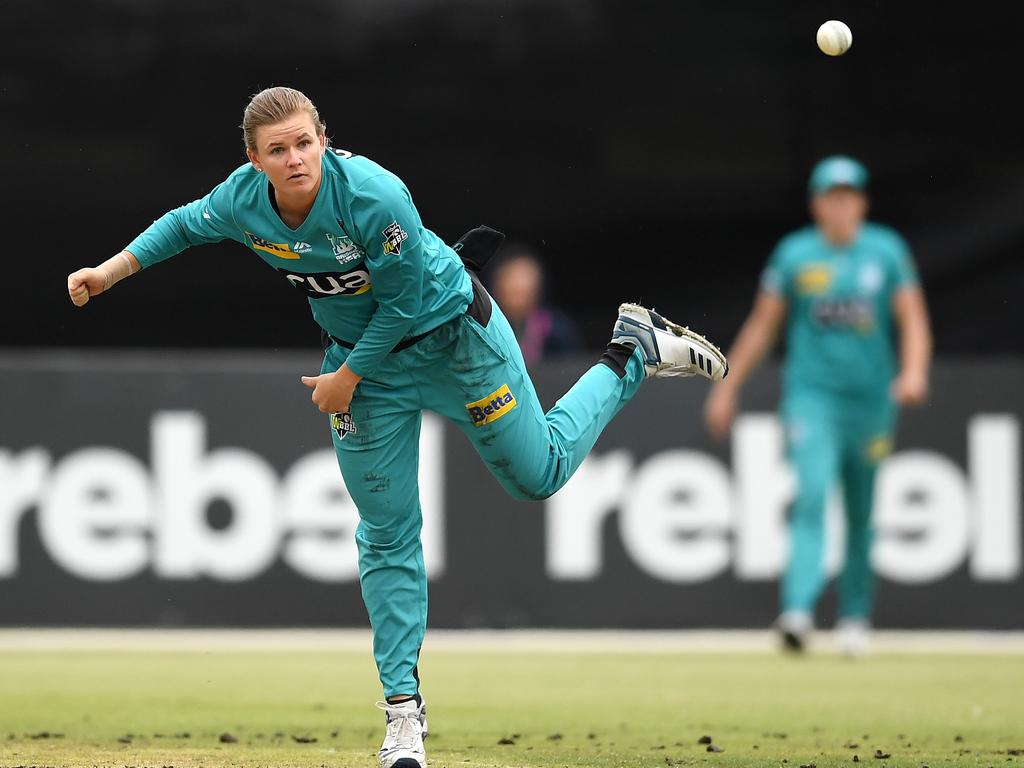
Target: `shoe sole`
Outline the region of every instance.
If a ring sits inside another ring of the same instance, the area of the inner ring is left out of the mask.
[[[805,645],[803,637],[798,633],[790,631],[782,631],[781,633],[783,644],[783,649],[791,653],[800,654],[805,650]]]
[[[655,312],[639,305],[630,303],[625,303],[619,306],[619,314],[629,313],[645,315],[658,318],[666,327],[666,329],[678,337],[695,341],[715,356],[723,370],[722,379],[728,375],[728,362],[725,356],[717,346],[706,338],[684,326],[680,326]],[[691,361],[693,365],[697,365],[698,361],[692,358],[694,354],[691,348]],[[662,330],[655,326],[655,330]]]

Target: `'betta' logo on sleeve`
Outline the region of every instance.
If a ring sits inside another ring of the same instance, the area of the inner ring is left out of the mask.
[[[506,384],[494,392],[475,402],[467,403],[466,408],[475,427],[490,423],[499,419],[517,406],[517,401]]]

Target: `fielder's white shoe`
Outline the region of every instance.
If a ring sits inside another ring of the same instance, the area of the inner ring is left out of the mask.
[[[646,375],[650,377],[681,377],[698,375],[714,381],[724,378],[728,371],[727,359],[718,348],[702,336],[670,321],[653,311],[635,304],[625,303],[619,306],[619,315],[613,330],[612,342],[635,345],[643,352]]]
[[[838,622],[836,628],[838,648],[843,655],[852,658],[859,658],[864,656],[869,652],[870,638],[870,626],[867,620],[860,618],[844,618]]]
[[[423,740],[427,735],[426,708],[425,703],[418,704],[411,699],[396,703],[378,702],[377,707],[386,713],[386,735],[378,754],[379,768],[428,768]]]
[[[775,625],[785,650],[799,654],[805,650],[808,638],[813,628],[813,622],[810,615],[800,611],[785,611],[778,618]]]

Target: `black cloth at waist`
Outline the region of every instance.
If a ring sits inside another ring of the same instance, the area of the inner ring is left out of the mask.
[[[492,312],[491,299],[475,272],[467,269],[472,284],[473,296],[464,314],[468,315],[484,327],[488,325]],[[445,323],[417,335],[403,339],[391,349],[391,353],[399,352],[412,346],[425,338],[434,332]],[[324,349],[330,346],[330,341],[346,349],[355,349],[355,344],[332,335],[325,330],[321,328],[321,339]]]

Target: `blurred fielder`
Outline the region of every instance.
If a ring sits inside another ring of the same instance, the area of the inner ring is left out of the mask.
[[[247,247],[306,295],[326,344],[321,375],[302,377],[318,409],[330,415],[331,433],[343,478],[361,518],[356,534],[362,595],[373,627],[374,653],[385,695],[386,735],[378,757],[382,768],[425,768],[426,717],[416,668],[427,617],[427,581],[421,549],[417,471],[421,410],[430,408],[457,423],[502,486],[517,499],[546,499],[568,481],[605,427],[649,376],[700,376],[717,381],[727,373],[725,357],[705,339],[641,307],[623,303],[605,354],[548,413],[542,410],[513,333],[500,308],[492,302],[475,274],[503,237],[487,227],[471,231],[453,249],[423,225],[403,181],[369,159],[330,147],[316,108],[302,92],[274,87],[255,95],[245,110],[242,127],[248,161],[205,197],[165,214],[118,254],[97,267],[82,269],[68,276],[69,295],[79,307],[120,280],[192,246],[231,239]]]
[[[867,222],[866,169],[854,159],[835,155],[816,164],[809,181],[810,211],[815,224],[791,233],[779,242],[762,276],[760,293],[730,352],[731,376],[712,387],[704,412],[712,434],[724,439],[736,414],[741,386],[774,342],[781,324],[786,321],[786,345],[781,412],[786,431],[788,456],[798,483],[790,517],[790,559],[781,584],[782,612],[776,624],[788,649],[802,650],[812,626],[815,606],[825,584],[823,561],[825,501],[836,481],[841,479],[847,526],[845,561],[839,580],[839,641],[843,651],[854,656],[866,651],[874,588],[870,561],[872,500],[877,467],[891,449],[898,405],[917,405],[926,398],[932,344],[926,307],[910,252],[899,234],[886,227]],[[899,329],[899,363],[897,368],[892,326]]]

